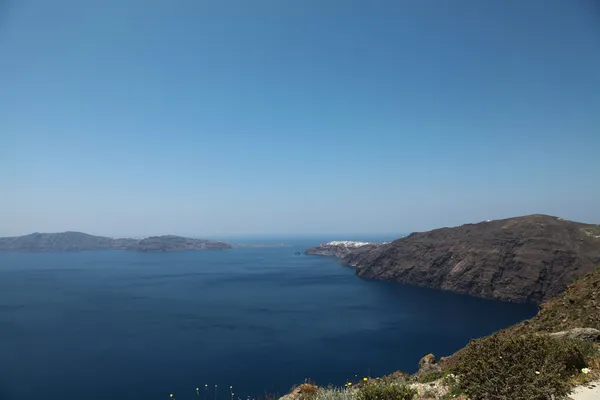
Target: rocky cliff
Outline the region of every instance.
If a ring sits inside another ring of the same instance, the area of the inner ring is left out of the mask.
[[[343,262],[356,268],[356,272],[360,277],[400,282],[413,285],[435,288],[481,297],[521,302],[539,302],[559,294],[571,283],[600,265],[600,228],[596,225],[585,224],[545,215],[532,215],[521,217],[477,223],[413,234],[380,246],[353,249],[342,255]]]

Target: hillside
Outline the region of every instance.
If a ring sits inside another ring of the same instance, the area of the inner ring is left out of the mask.
[[[593,272],[577,280],[569,286],[565,292],[558,296],[545,301],[540,307],[538,314],[533,318],[506,329],[507,332],[520,334],[531,333],[548,333],[584,327],[600,330],[600,268],[595,268]]]
[[[585,224],[545,215],[526,216],[439,229],[410,235],[392,242],[369,248],[360,248],[346,253],[342,258],[343,262],[356,268],[356,274],[365,278],[394,281],[414,285],[439,289],[481,297],[520,302],[541,302],[562,292],[568,284],[593,270],[594,266],[600,264],[600,230],[597,225]]]
[[[433,354],[426,354],[419,362],[419,371],[412,376],[398,371],[382,377],[365,377],[352,380],[342,388],[329,387],[322,388],[306,383],[297,386],[279,400],[379,400],[383,399],[430,400],[470,399],[527,400],[565,399],[572,392],[570,399],[580,400],[597,399],[600,371],[600,330],[600,294],[600,267],[587,274],[570,285],[564,293],[543,303],[537,316],[489,336],[471,341],[467,346],[452,355],[437,360]]]

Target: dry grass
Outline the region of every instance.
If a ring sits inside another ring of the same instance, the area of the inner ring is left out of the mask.
[[[393,383],[387,383],[381,380],[371,380],[360,388],[357,392],[357,396],[359,400],[411,400],[415,396],[416,391],[410,387],[407,383],[402,381]]]
[[[333,388],[326,389],[322,389],[318,390],[313,400],[357,400],[357,394],[356,390],[345,389]]]

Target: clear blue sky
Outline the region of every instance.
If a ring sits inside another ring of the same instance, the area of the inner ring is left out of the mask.
[[[235,234],[346,233],[406,232],[532,213],[544,213],[600,224],[600,6],[593,0],[416,1],[282,0],[107,0],[94,2],[77,0],[0,1],[0,235],[76,230],[105,235],[177,234],[219,236]]]

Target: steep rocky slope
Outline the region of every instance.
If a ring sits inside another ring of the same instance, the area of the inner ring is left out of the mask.
[[[304,384],[294,387],[292,391],[278,400],[340,400],[356,400],[368,398],[386,398],[380,393],[388,393],[374,390],[379,386],[386,388],[395,386],[409,388],[411,393],[401,398],[417,400],[438,400],[479,398],[500,399],[521,399],[526,400],[552,398],[557,385],[564,385],[566,390],[575,389],[569,399],[586,400],[598,399],[597,390],[600,383],[600,324],[600,267],[571,284],[564,293],[543,303],[537,316],[484,338],[476,340],[457,352],[438,361],[433,354],[426,354],[419,362],[419,370],[414,376],[397,371],[385,376],[375,378],[369,377],[352,381],[343,388],[319,388],[311,384]],[[467,395],[465,389],[477,388],[474,384],[474,375],[479,375],[486,385],[472,395]],[[575,370],[567,368],[580,363]],[[377,396],[366,396],[374,391]],[[553,373],[554,368],[562,374]],[[465,369],[475,373],[464,373]],[[562,359],[558,355],[566,355]]]
[[[529,333],[548,333],[569,330],[579,328],[592,328],[600,330],[600,265],[590,273],[572,283],[565,292],[558,296],[545,301],[540,307],[538,314],[529,320],[517,324],[507,329],[506,332],[522,334]]]
[[[540,305],[537,315],[530,319],[521,322],[497,332],[498,335],[509,337],[517,337],[523,335],[529,335],[550,334],[550,336],[558,339],[562,338],[579,340],[600,343],[600,265],[589,273],[577,279],[567,287],[565,291],[558,295],[545,301]],[[460,360],[466,348],[464,348],[449,356],[440,358],[440,366],[447,370],[456,365]],[[594,379],[600,378],[600,352],[594,356]]]
[[[585,224],[545,215],[526,216],[439,229],[410,235],[392,242],[370,248],[359,248],[343,255],[343,262],[355,267],[358,275],[365,278],[387,280],[451,291],[481,297],[522,302],[539,302],[557,295],[578,278],[592,271],[595,266],[600,264],[600,228],[596,225]]]
[[[410,284],[435,288],[482,297],[514,301],[528,301],[539,302],[557,295],[576,279],[592,271],[600,262],[600,238],[597,234],[598,226],[579,223],[545,215],[528,216],[463,225],[453,228],[444,228],[422,233],[414,233],[409,236],[371,250],[349,253],[343,261],[357,268],[357,274],[362,277],[397,281]]]

